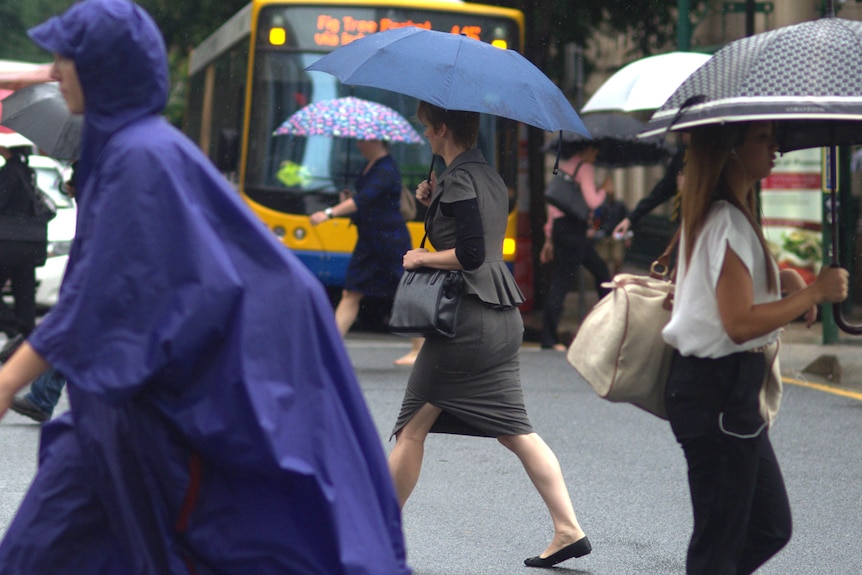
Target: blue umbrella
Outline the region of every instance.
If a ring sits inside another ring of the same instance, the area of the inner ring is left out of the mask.
[[[590,137],[589,132],[564,94],[543,72],[515,51],[497,48],[469,37],[414,27],[403,27],[369,35],[340,47],[311,65],[306,70],[326,72],[335,76],[344,84],[374,87],[408,95],[446,109],[480,112],[516,120],[549,131],[566,130]]]

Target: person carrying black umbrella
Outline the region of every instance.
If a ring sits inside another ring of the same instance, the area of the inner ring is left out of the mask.
[[[818,303],[843,301],[848,295],[847,270],[825,266],[816,281],[808,286],[795,270],[778,270],[756,216],[756,183],[770,174],[778,147],[772,122],[714,124],[693,129],[683,178],[681,232],[672,318],[661,334],[674,351],[665,397],[668,419],[687,460],[694,525],[688,550],[686,571],[688,575],[725,574],[747,575],[753,572],[788,543],[792,531],[790,506],[779,466],[767,432],[778,402],[761,401],[763,384],[768,368],[763,348],[777,340],[783,326],[804,314],[809,326],[815,321]]]
[[[606,200],[606,192],[613,189],[613,180],[608,176],[598,188],[595,183],[594,163],[600,150],[589,140],[562,142],[559,169],[561,173],[548,186],[569,184],[571,193],[582,195],[585,213],[579,214],[565,212],[548,202],[547,221],[544,228],[546,239],[540,254],[540,263],[552,266],[550,286],[544,304],[541,336],[541,348],[565,352],[566,346],[559,341],[557,332],[566,297],[573,285],[581,265],[594,276],[596,290],[600,299],[610,291],[602,285],[611,280],[610,270],[587,235],[591,225],[590,214]]]
[[[679,191],[681,175],[683,171],[686,147],[688,139],[687,133],[681,134],[682,144],[674,154],[667,165],[664,175],[648,194],[639,201],[631,212],[616,225],[613,231],[614,237],[624,239],[631,228],[635,227],[641,218],[660,205],[676,197]],[[678,215],[674,213],[671,217],[674,221]]]
[[[4,218],[2,226],[6,229],[0,242],[0,286],[11,280],[14,303],[14,309],[10,309],[0,298],[0,331],[5,332],[12,346],[16,345],[34,329],[36,316],[36,304],[35,300],[36,284],[35,269],[45,261],[47,246],[47,218],[37,217],[35,195],[39,193],[35,186],[35,175],[27,163],[28,147],[0,147],[0,155],[6,160],[0,171],[0,215]],[[30,242],[31,230],[36,230],[39,240]],[[18,237],[19,232],[26,234]]]

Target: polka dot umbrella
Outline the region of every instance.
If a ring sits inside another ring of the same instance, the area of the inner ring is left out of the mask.
[[[784,27],[747,37],[728,44],[688,77],[649,121],[642,137],[660,134],[667,130],[680,131],[707,124],[762,120],[778,120],[778,139],[781,152],[814,147],[862,143],[862,26],[862,22],[827,17],[821,19]]]
[[[378,103],[350,96],[346,97],[315,102],[302,108],[290,116],[275,130],[274,135],[314,136],[316,135],[361,140],[376,140],[419,144],[423,142],[422,138],[406,119],[393,109]]]

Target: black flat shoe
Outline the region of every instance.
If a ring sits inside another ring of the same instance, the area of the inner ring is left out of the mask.
[[[564,547],[558,551],[547,557],[543,558],[539,556],[529,558],[524,561],[525,565],[531,567],[551,567],[568,559],[581,557],[590,553],[592,549],[588,538],[585,536],[577,541]]]
[[[38,408],[25,398],[14,397],[13,402],[10,408],[13,411],[41,423],[50,419],[51,415]]]

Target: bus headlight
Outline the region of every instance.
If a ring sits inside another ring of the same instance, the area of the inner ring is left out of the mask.
[[[279,27],[272,27],[269,32],[269,39],[271,44],[277,46],[283,46],[286,42],[286,32],[285,28]]]
[[[273,233],[278,237],[278,238],[283,239],[286,234],[286,230],[283,226],[277,225],[272,228]]]
[[[503,244],[503,255],[505,256],[514,254],[516,250],[516,241],[512,238],[505,238]]]

